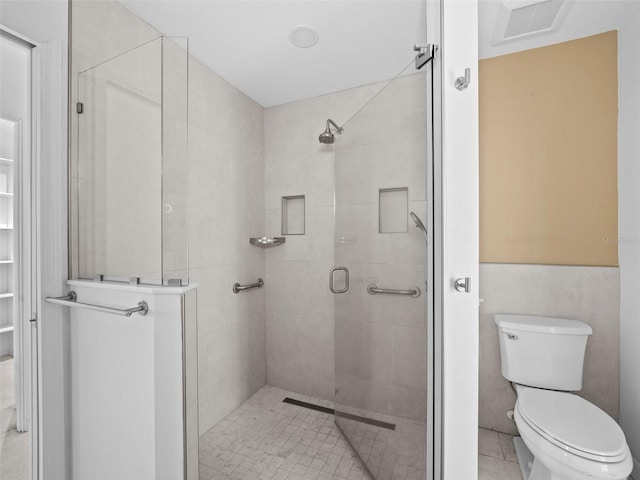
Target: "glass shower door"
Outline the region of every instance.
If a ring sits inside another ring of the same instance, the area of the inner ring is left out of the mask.
[[[347,292],[335,294],[335,398],[336,422],[375,479],[425,480],[426,476],[427,441],[431,404],[428,393],[428,358],[430,333],[427,328],[427,307],[430,294],[425,288],[427,277],[427,238],[411,217],[411,211],[427,225],[428,138],[427,97],[427,73],[414,71],[397,78],[345,125],[343,134],[335,140],[335,266],[347,268],[349,275]],[[343,287],[340,272],[334,272],[336,288]]]

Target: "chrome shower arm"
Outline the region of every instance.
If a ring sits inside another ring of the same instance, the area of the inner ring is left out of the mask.
[[[337,132],[337,133],[342,134],[344,130],[344,129],[336,124],[332,119],[328,119],[326,125],[327,132],[328,131],[330,131],[330,125],[333,125]]]

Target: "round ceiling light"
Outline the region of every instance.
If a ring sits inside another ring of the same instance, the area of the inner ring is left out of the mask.
[[[289,35],[289,39],[291,43],[295,46],[299,48],[309,48],[317,44],[319,40],[319,35],[317,31],[312,27],[307,25],[300,25],[291,29]]]

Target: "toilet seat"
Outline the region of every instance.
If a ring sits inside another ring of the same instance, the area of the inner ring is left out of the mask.
[[[611,417],[594,405],[580,397],[569,393],[532,388],[522,388],[519,392],[516,407],[522,418],[531,428],[555,445],[575,455],[591,460],[606,463],[614,463],[622,461],[626,455],[626,440],[624,434],[618,425]]]

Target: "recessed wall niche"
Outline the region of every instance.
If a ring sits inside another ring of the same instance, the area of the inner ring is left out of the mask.
[[[379,189],[379,233],[401,233],[408,232],[408,187],[403,187],[399,188]]]
[[[305,195],[297,195],[295,196],[282,196],[282,235],[305,235]]]

